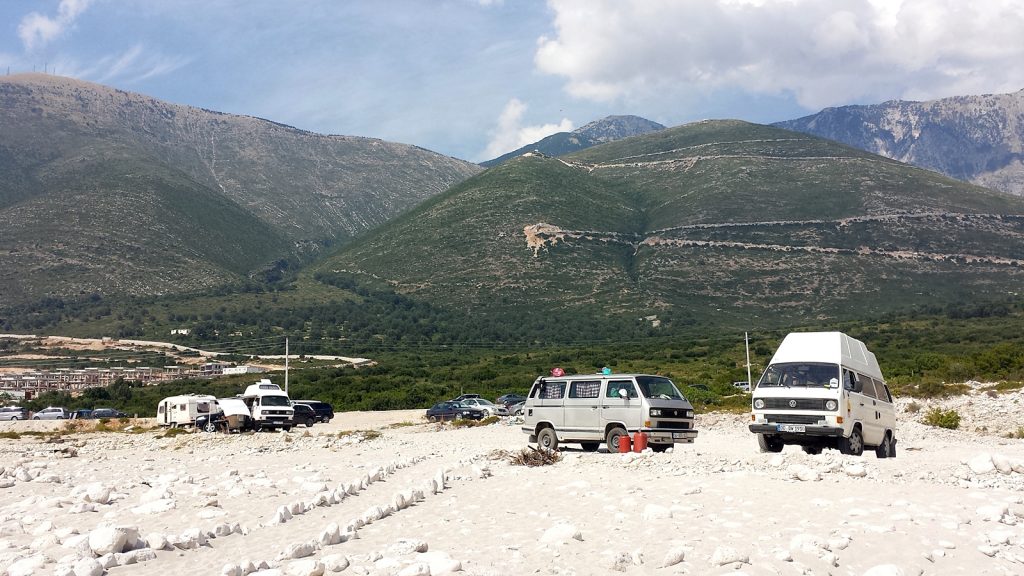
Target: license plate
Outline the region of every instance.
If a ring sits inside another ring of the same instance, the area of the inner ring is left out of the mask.
[[[684,439],[688,436],[684,433],[672,433],[672,438],[675,439]]]
[[[805,425],[785,424],[778,424],[777,428],[779,432],[786,432],[801,433],[805,432]]]

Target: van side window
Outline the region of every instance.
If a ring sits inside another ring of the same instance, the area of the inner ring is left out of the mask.
[[[879,386],[880,399],[886,402],[891,403],[893,402],[890,390],[889,391],[888,386],[881,382]],[[884,392],[884,397],[882,396]]]
[[[872,398],[877,398],[873,379],[866,376],[862,376],[861,379],[863,386],[862,393],[866,396]]]
[[[631,380],[612,380],[608,382],[606,392],[606,398],[619,398],[619,390],[622,389],[626,390],[629,398],[638,398],[637,392]]]
[[[575,381],[570,384],[569,393],[569,398],[598,398],[601,385],[600,381],[594,380],[596,381]]]
[[[545,381],[541,383],[539,395],[540,399],[561,399],[564,395],[566,385],[566,381]]]

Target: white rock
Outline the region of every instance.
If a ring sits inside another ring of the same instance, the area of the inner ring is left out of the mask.
[[[410,564],[399,570],[397,576],[431,576],[431,570],[429,564],[422,562],[415,562]]]
[[[91,483],[86,487],[85,496],[86,501],[93,502],[100,504],[107,504],[110,500],[110,488],[100,483]]]
[[[1013,534],[1012,532],[1003,530],[989,532],[986,537],[989,545],[996,546],[1009,544]]]
[[[47,562],[47,558],[41,554],[37,554],[32,556],[18,560],[7,567],[7,576],[27,576],[38,575]]]
[[[719,566],[734,563],[749,563],[749,556],[732,547],[726,546],[720,546],[715,549],[711,558],[712,564]]]
[[[983,475],[993,472],[995,468],[992,457],[989,453],[981,453],[968,461],[967,464],[972,472],[977,475]]]
[[[843,466],[843,470],[845,474],[851,477],[865,477],[867,473],[864,464],[847,464]]]
[[[877,565],[870,568],[865,572],[863,576],[906,576],[906,572],[898,566],[893,564],[884,564],[882,565]]]
[[[131,508],[131,511],[136,514],[157,514],[169,511],[170,510],[176,508],[176,501],[173,499],[159,499]]]
[[[400,555],[404,555],[416,553],[428,552],[428,544],[423,540],[408,538],[401,538],[387,549],[391,552]]]
[[[307,542],[302,543],[296,543],[288,545],[282,553],[278,555],[278,558],[283,559],[295,559],[308,557],[314,553],[313,545]]]
[[[540,542],[544,544],[557,544],[566,543],[572,540],[583,541],[583,537],[580,531],[574,525],[564,522],[560,522],[549,528],[541,535]]]
[[[996,522],[1000,521],[1004,515],[1008,514],[1008,506],[1004,504],[1000,505],[995,505],[977,507],[976,512],[982,520]]]
[[[243,576],[244,574],[242,569],[240,565],[231,563],[227,563],[222,567],[220,572],[221,576]]]
[[[123,530],[118,528],[107,526],[102,526],[92,530],[89,534],[89,547],[95,555],[99,556],[123,551],[128,538],[127,533]]]
[[[462,567],[461,562],[455,559],[450,558],[446,553],[439,551],[427,552],[418,556],[418,560],[429,563],[431,576],[442,576],[461,571]]]
[[[157,556],[154,550],[150,548],[141,548],[133,551],[134,556],[136,562],[144,562],[153,560],[157,558]]]
[[[828,545],[825,539],[812,534],[798,534],[791,539],[789,547],[791,551],[798,552],[820,556],[822,552],[828,550]]]
[[[642,520],[648,520],[665,519],[672,518],[672,511],[666,507],[654,504],[647,504],[642,513]]]
[[[784,562],[793,562],[793,557],[789,550],[779,548],[773,551],[773,556],[776,560]]]
[[[327,571],[334,572],[341,572],[348,568],[349,564],[348,558],[342,554],[333,554],[324,556],[321,559]]]
[[[325,566],[321,561],[314,559],[309,559],[289,563],[285,571],[288,576],[322,576],[325,571]]]
[[[662,561],[661,567],[666,567],[673,566],[682,562],[685,558],[685,549],[681,546],[677,546],[669,549]]]
[[[808,482],[819,481],[821,477],[820,473],[816,470],[812,468],[808,467],[800,467],[796,472],[796,478],[802,481]]]
[[[1010,474],[1013,470],[1011,461],[1006,456],[999,454],[992,454],[992,464],[997,471],[1003,474]]]
[[[977,548],[982,554],[987,556],[992,557],[997,553],[997,549],[991,546],[987,545],[982,545]]]
[[[145,539],[149,548],[156,550],[163,550],[169,548],[169,544],[166,536],[160,533],[149,533]]]

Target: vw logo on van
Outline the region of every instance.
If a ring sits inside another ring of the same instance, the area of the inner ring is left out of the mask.
[[[796,408],[797,404],[797,402],[795,399],[791,399],[788,403],[789,407],[792,408]]]

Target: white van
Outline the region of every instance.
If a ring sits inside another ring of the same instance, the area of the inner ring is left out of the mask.
[[[253,427],[258,430],[265,428],[281,428],[288,432],[292,426],[293,409],[289,397],[278,385],[274,384],[268,379],[261,379],[257,383],[247,386],[242,398],[249,410],[251,415]]]
[[[529,441],[551,450],[557,449],[559,443],[579,443],[584,451],[596,451],[603,441],[610,452],[617,452],[619,437],[643,430],[648,436],[648,446],[655,451],[664,451],[675,443],[693,443],[698,433],[694,428],[694,409],[668,377],[634,374],[592,374],[585,375],[538,377],[534,382],[523,407],[524,421],[521,429],[529,435]]]
[[[780,452],[786,444],[800,445],[806,453],[817,454],[824,448],[835,448],[845,454],[860,455],[866,447],[874,448],[879,458],[896,457],[895,414],[893,401],[874,354],[860,341],[840,332],[817,332],[813,333],[791,333],[783,340],[752,394],[752,412],[749,430],[756,434],[762,452]]]
[[[197,418],[204,415],[221,412],[214,395],[179,395],[165,398],[158,403],[157,414],[157,425],[174,427],[194,425]]]

